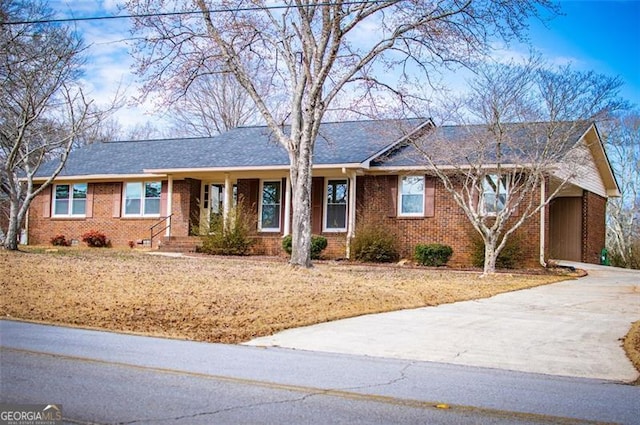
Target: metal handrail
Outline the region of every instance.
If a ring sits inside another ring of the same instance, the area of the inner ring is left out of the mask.
[[[153,247],[153,241],[154,237],[158,235],[167,229],[171,229],[171,222],[170,218],[172,217],[172,214],[169,215],[165,217],[161,217],[157,223],[150,227],[150,247]],[[165,222],[167,222],[167,224],[162,228],[154,233],[154,228],[155,228]]]

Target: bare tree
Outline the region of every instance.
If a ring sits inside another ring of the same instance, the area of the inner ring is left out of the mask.
[[[640,113],[636,110],[616,118],[606,137],[609,157],[618,181],[621,197],[610,200],[607,207],[607,245],[613,258],[617,260],[623,267],[640,268],[640,121]]]
[[[250,96],[275,138],[289,153],[292,193],[292,247],[291,264],[309,267],[310,263],[311,217],[310,211],[312,154],[322,119],[338,96],[349,88],[366,92],[375,86],[392,95],[404,96],[406,87],[402,83],[413,68],[427,79],[435,67],[444,63],[467,62],[488,51],[492,39],[522,35],[529,17],[554,9],[551,1],[503,0],[377,1],[343,1],[287,0],[278,6],[267,0],[170,2],[157,0],[129,0],[126,5],[132,13],[146,16],[135,19],[135,27],[141,34],[137,51],[140,73],[146,76],[146,90],[183,91],[204,72],[226,72],[231,74]],[[282,93],[288,100],[284,116],[273,110],[255,78],[258,69],[261,81],[269,81],[270,93]],[[399,72],[399,81],[388,81],[393,72]],[[196,15],[189,13],[195,5],[200,13]],[[156,12],[182,12],[169,15]]]
[[[83,48],[81,39],[66,27],[50,24],[11,24],[12,21],[29,21],[46,19],[52,15],[45,2],[10,0],[0,2],[0,76],[2,90],[0,94],[0,188],[9,197],[9,222],[4,243],[6,249],[17,250],[19,229],[34,197],[44,190],[60,172],[71,149],[78,136],[98,121],[100,114],[92,111],[91,102],[86,100],[81,89],[77,84],[81,69]],[[33,177],[44,162],[59,157],[59,165],[41,186],[35,187]]]
[[[485,247],[484,275],[495,272],[497,258],[514,232],[539,211],[568,183],[578,178],[585,172],[589,154],[588,146],[576,143],[596,120],[605,118],[612,112],[625,107],[627,103],[616,97],[622,83],[619,78],[612,78],[590,72],[577,72],[568,67],[550,69],[533,57],[525,65],[509,64],[494,64],[481,67],[475,80],[470,83],[470,92],[457,103],[448,105],[454,127],[437,128],[425,138],[415,143],[421,157],[425,158],[482,239]],[[549,183],[545,190],[540,189],[542,183]]]
[[[203,136],[212,136],[242,125],[257,123],[259,119],[259,114],[252,99],[247,93],[236,81],[232,75],[226,74],[212,73],[199,78],[192,83],[182,97],[171,105],[171,113],[174,129],[179,134],[196,137]]]

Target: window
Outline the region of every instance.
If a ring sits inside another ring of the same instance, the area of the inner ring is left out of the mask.
[[[87,183],[78,183],[74,184],[64,184],[56,185],[54,189],[54,216],[85,216],[86,208],[87,191],[88,185]]]
[[[399,211],[401,216],[424,216],[424,208],[425,176],[404,176],[400,179],[399,202]]]
[[[328,180],[326,189],[325,228],[326,231],[342,231],[346,230],[347,216],[347,208],[348,186],[346,178],[339,180]]]
[[[124,216],[156,216],[160,214],[161,182],[131,182],[125,184],[125,193]]]
[[[262,185],[261,199],[260,224],[260,230],[265,231],[280,231],[281,192],[281,181],[265,181]]]
[[[507,178],[504,175],[501,179],[498,175],[486,175],[483,181],[482,211],[486,214],[494,215],[501,211],[506,207],[508,194]]]

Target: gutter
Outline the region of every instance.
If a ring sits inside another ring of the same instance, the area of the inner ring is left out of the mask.
[[[546,243],[545,238],[546,205],[540,209],[540,244],[539,261],[542,266],[546,268],[547,264],[545,260],[545,247]],[[546,192],[546,185],[545,178],[541,178],[540,192],[541,190],[540,199],[541,205],[545,204]]]

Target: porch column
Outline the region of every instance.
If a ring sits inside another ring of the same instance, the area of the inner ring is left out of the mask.
[[[231,182],[230,173],[225,173],[224,193],[223,210],[223,218],[224,228],[226,229],[228,225],[229,214],[231,209],[233,192],[233,186]]]
[[[291,190],[290,179],[288,175],[285,179],[285,204],[284,217],[283,236],[289,235],[291,231],[290,226],[291,228],[291,218],[290,220],[291,212]]]
[[[542,266],[546,268],[547,264],[545,259],[546,243],[545,237],[546,221],[546,216],[545,211],[546,207],[545,203],[546,199],[546,190],[545,177],[542,177],[540,185],[540,205],[544,205],[540,210],[540,242],[539,261]]]
[[[355,235],[356,217],[356,171],[352,171],[348,174],[349,178],[349,186],[348,201],[348,224],[347,235],[346,256],[349,260],[351,257],[350,242]]]
[[[172,207],[173,185],[173,177],[170,175],[168,175],[167,194],[167,215],[168,217],[166,222],[167,226],[165,232],[166,237],[171,237],[171,221]]]

